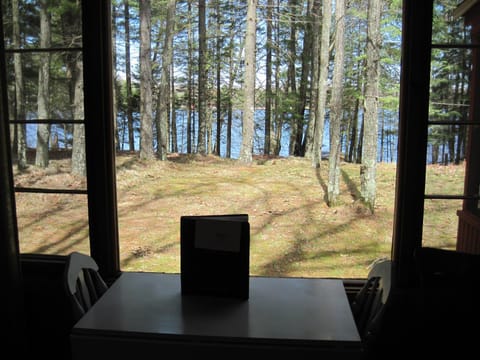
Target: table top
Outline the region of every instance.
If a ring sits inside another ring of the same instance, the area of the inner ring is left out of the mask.
[[[203,296],[181,296],[180,274],[132,272],[124,272],[102,297],[83,317],[74,327],[72,334],[115,333],[130,334],[136,336],[174,337],[176,336],[214,339],[216,341],[241,339],[241,341],[268,342],[299,342],[303,343],[316,342],[340,343],[344,345],[360,346],[360,339],[342,282],[336,279],[285,278],[249,277],[250,295],[249,300]]]

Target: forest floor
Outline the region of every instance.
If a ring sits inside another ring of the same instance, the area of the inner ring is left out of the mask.
[[[328,175],[328,161],[323,161],[320,169],[312,168],[309,160],[302,158],[269,158],[257,157],[251,165],[212,156],[170,155],[167,161],[143,161],[133,154],[117,155],[117,195],[121,264],[122,270],[131,271],[180,272],[180,216],[188,215],[245,213],[249,215],[251,234],[250,275],[267,276],[331,277],[352,278],[365,277],[372,262],[379,258],[390,257],[393,229],[396,163],[379,163],[377,169],[377,200],[373,215],[360,201],[360,173],[358,164],[341,163],[341,190],[337,206],[328,207],[325,200]],[[88,252],[88,215],[85,195],[45,194],[17,193],[16,200],[21,252],[64,254],[74,250]],[[14,173],[16,186],[76,188],[85,188],[85,181],[69,174],[69,160],[56,158],[45,171],[32,166],[24,173]],[[432,232],[426,235],[428,245],[447,248],[453,247],[457,224],[456,211],[461,204],[451,201],[448,205],[426,204],[426,229]],[[454,193],[463,189],[464,167],[431,165],[428,170],[427,189],[431,192],[446,191]]]

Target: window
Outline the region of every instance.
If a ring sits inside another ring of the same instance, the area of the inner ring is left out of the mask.
[[[476,201],[478,197],[478,190],[464,189],[467,166],[472,166],[467,158],[468,144],[475,132],[468,129],[476,126],[473,115],[470,95],[473,89],[471,81],[473,53],[478,45],[471,37],[471,27],[465,24],[464,18],[455,16],[456,2],[435,1],[433,7],[433,20],[430,71],[429,115],[427,124],[428,140],[426,159],[427,165],[424,201],[423,244],[425,246],[455,249],[457,245],[457,233],[459,229],[459,222],[455,212],[463,207],[464,202]],[[439,217],[443,213],[448,213],[448,217]],[[437,180],[441,175],[443,182]]]
[[[385,6],[383,31],[388,32],[383,55],[390,58],[391,64],[386,61],[382,81],[382,100],[378,139],[382,176],[378,183],[377,215],[371,218],[359,200],[359,169],[361,121],[364,47],[366,39],[366,5],[360,2],[349,3],[346,16],[345,65],[347,69],[344,109],[342,149],[349,164],[342,164],[340,207],[328,208],[325,203],[328,179],[328,161],[324,160],[320,170],[312,169],[311,160],[296,150],[302,146],[296,138],[305,139],[309,111],[314,105],[311,81],[300,75],[310,73],[307,58],[318,58],[309,54],[308,41],[318,41],[320,30],[306,31],[320,25],[315,14],[308,14],[307,1],[293,4],[285,0],[272,5],[264,1],[258,2],[257,78],[254,153],[259,159],[246,168],[238,165],[242,134],[243,74],[242,61],[246,8],[245,2],[207,2],[208,89],[207,134],[206,147],[218,156],[199,157],[200,111],[201,103],[200,88],[200,8],[197,3],[178,1],[176,9],[176,30],[174,35],[172,72],[168,118],[168,161],[161,161],[159,126],[154,125],[153,141],[156,158],[148,161],[137,159],[142,141],[141,128],[142,84],[140,50],[140,8],[114,2],[113,27],[115,34],[115,88],[117,112],[117,178],[121,269],[175,272],[180,270],[179,232],[181,216],[230,213],[249,213],[252,240],[251,271],[253,275],[363,277],[376,257],[390,257],[391,247],[396,148],[398,113],[398,79],[401,19],[399,6]],[[168,21],[165,11],[160,11],[152,1],[151,35],[158,38],[156,45],[152,40],[153,92],[153,114],[158,115],[162,100],[169,96],[161,96],[164,40]],[[265,126],[268,112],[272,121],[271,144],[276,144],[281,152],[270,151],[265,157]],[[329,122],[325,121],[323,156],[328,155]],[[266,57],[270,57],[271,72],[267,77]],[[268,96],[267,79],[271,81],[273,95]],[[136,100],[132,103],[127,101],[129,91]],[[327,2],[318,2],[318,7],[332,5]],[[306,122],[299,127],[297,118]]]
[[[465,42],[469,30],[457,31],[463,24],[461,19],[451,17],[459,2],[433,1],[420,4],[404,0],[403,15],[404,34],[403,43],[400,118],[400,139],[394,234],[393,258],[395,263],[394,272],[399,286],[409,286],[415,283],[414,251],[421,246],[455,247],[459,249],[461,238],[455,239],[456,219],[456,211],[468,204],[476,203],[476,190],[462,188],[465,179],[469,178],[468,172],[478,164],[478,159],[468,149],[470,145],[464,147],[467,167],[457,167],[445,183],[439,184],[434,181],[435,172],[428,165],[436,151],[435,145],[438,138],[437,134],[455,131],[450,138],[457,141],[448,154],[455,161],[460,158],[453,156],[462,140],[465,129],[469,129],[467,139],[472,139],[474,133],[470,130],[475,128],[466,114],[472,112],[472,105],[466,107],[465,94],[461,93],[462,86],[446,86],[447,92],[458,96],[447,101],[444,93],[432,94],[433,89],[455,79],[462,80],[456,84],[463,84],[469,71],[470,52],[476,48],[475,42]],[[464,67],[454,68],[455,63],[438,67],[438,59],[449,55],[466,61]],[[446,210],[448,224],[436,222],[436,214]],[[452,32],[442,38],[436,27],[441,23]],[[437,71],[444,72],[440,78],[435,78]],[[478,233],[473,235],[473,241],[478,238]],[[470,94],[476,93],[470,88]],[[474,3],[466,1],[470,6]]]
[[[20,251],[41,254],[65,254],[76,250],[91,254],[101,266],[102,275],[107,279],[114,278],[119,272],[113,149],[113,125],[111,109],[111,72],[105,75],[105,70],[111,68],[111,42],[109,29],[110,9],[108,1],[90,2],[67,1],[60,7],[49,8],[51,2],[11,0],[2,2],[3,27],[6,65],[8,76],[9,111],[14,172]],[[43,154],[38,160],[38,166],[33,166],[38,155]]]
[[[25,84],[23,101],[16,102],[15,82],[18,78],[10,77],[10,122],[17,130],[12,133],[12,139],[33,124],[36,130],[47,124],[50,128],[50,147],[47,152],[51,158],[61,151],[73,151],[72,129],[85,127],[85,141],[84,147],[86,178],[80,180],[68,171],[71,181],[53,185],[55,172],[66,171],[61,167],[39,172],[35,179],[15,170],[15,184],[18,198],[21,252],[65,253],[75,249],[91,253],[108,276],[115,276],[120,269],[115,171],[115,141],[113,105],[113,91],[118,91],[112,82],[111,10],[109,1],[81,2],[81,30],[71,42],[59,41],[68,34],[53,28],[51,44],[40,45],[40,2],[23,1],[20,6],[23,16],[34,21],[23,24],[21,41],[14,41],[12,5],[14,1],[2,3],[8,74],[15,74],[15,59],[21,59]],[[432,14],[432,9],[444,14],[445,1],[417,2],[405,0],[403,6],[403,46],[399,141],[392,257],[399,275],[409,277],[413,250],[438,238],[440,228],[435,213],[448,212],[455,216],[455,211],[462,208],[477,216],[478,191],[478,177],[469,167],[450,176],[453,187],[448,188],[433,181],[436,174],[433,170],[448,171],[447,167],[432,167],[427,170],[426,164],[436,161],[443,162],[447,157],[454,162],[468,156],[475,160],[474,150],[456,151],[467,145],[470,133],[465,128],[477,129],[466,116],[473,113],[466,105],[469,60],[476,42],[465,43],[463,38],[431,38],[432,24],[427,20],[439,19]],[[38,101],[31,101],[39,96],[39,70],[45,59],[50,59],[50,68],[56,76],[50,80],[50,86],[63,94],[65,101],[52,103],[47,115],[39,114]],[[83,115],[74,112],[74,93],[61,90],[74,88],[71,58],[81,58],[84,72]],[[34,235],[35,226],[46,226],[53,218],[56,223],[52,238],[29,249],[22,237]],[[56,197],[58,207],[51,213],[39,214],[36,222],[20,222],[33,214],[26,212],[37,209],[41,199]],[[454,232],[457,226],[454,222],[448,228],[449,237],[434,245],[451,247],[456,245]],[[458,68],[439,66],[446,57],[466,63]],[[151,251],[141,243],[138,248],[131,248],[131,255],[140,257]],[[442,140],[446,129],[456,134],[451,142]],[[68,211],[76,207],[83,209],[79,215],[69,217]],[[52,24],[59,24],[62,14],[52,13]],[[456,19],[449,25],[453,29],[461,25],[461,20]],[[24,199],[27,204],[34,201],[35,207],[20,208]],[[450,1],[448,12],[456,6],[456,1]],[[468,185],[465,191],[462,185],[466,176]],[[121,163],[122,169],[128,169],[129,163]],[[34,142],[35,151],[39,149],[40,142]],[[452,80],[445,85],[440,79]],[[457,32],[466,38],[466,32]],[[34,231],[21,234],[29,228]],[[59,237],[58,230],[66,232]],[[36,24],[38,32],[30,26]],[[119,208],[119,212],[132,210]],[[159,219],[159,232],[163,219]],[[28,153],[25,147],[25,162]]]
[[[65,254],[75,250],[89,253],[89,232],[85,151],[85,123],[83,97],[83,51],[81,13],[80,7],[73,2],[60,11],[52,11],[48,2],[41,1],[36,4],[31,1],[2,1],[4,20],[5,48],[8,79],[8,97],[13,159],[20,251],[26,253]]]

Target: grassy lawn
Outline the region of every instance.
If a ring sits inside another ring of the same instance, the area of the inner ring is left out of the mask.
[[[309,160],[301,158],[256,159],[252,166],[242,165],[236,161],[209,156],[171,155],[168,161],[141,161],[133,155],[119,155],[117,159],[117,192],[121,261],[122,270],[180,272],[180,216],[187,215],[245,213],[249,215],[251,230],[251,274],[267,276],[336,277],[348,278],[365,277],[372,262],[377,258],[390,256],[392,234],[396,164],[378,163],[377,174],[377,206],[372,216],[359,201],[359,165],[343,163],[341,167],[341,193],[338,206],[328,207],[325,202],[328,163],[324,162],[320,169],[311,168]],[[73,250],[88,251],[88,228],[85,196],[45,194],[17,194],[21,252],[67,253]],[[426,215],[433,234],[427,234],[429,246],[453,247],[454,239],[445,234],[456,234],[458,202],[451,204],[426,204]],[[43,183],[61,182],[67,186],[85,186],[62,169],[68,165],[59,162],[47,173],[31,167],[27,173],[14,175],[16,183],[33,186]],[[448,191],[462,191],[464,166],[431,166],[427,179],[427,190],[445,189],[445,181],[450,187]]]

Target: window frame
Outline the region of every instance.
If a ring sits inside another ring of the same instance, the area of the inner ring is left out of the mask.
[[[116,278],[121,272],[120,265],[115,166],[114,122],[113,105],[113,84],[111,22],[111,0],[93,1],[83,0],[82,5],[82,27],[84,50],[84,84],[85,132],[87,171],[87,187],[90,241],[90,253],[99,265],[100,272],[107,282]]]
[[[3,281],[3,293],[9,295],[3,297],[2,304],[2,318],[5,325],[6,335],[4,352],[16,353],[20,356],[27,355],[27,342],[25,338],[25,333],[27,321],[24,311],[25,300],[22,285],[22,276],[19,257],[18,232],[16,217],[15,197],[13,185],[13,175],[11,159],[11,148],[9,138],[8,108],[6,67],[4,54],[3,13],[0,7],[0,55],[0,102],[0,205],[0,250],[0,269]]]
[[[428,130],[430,125],[459,125],[467,127],[467,138],[472,136],[474,130],[478,135],[479,122],[471,116],[468,120],[455,122],[447,121],[438,122],[429,120],[430,82],[430,71],[432,48],[469,48],[478,53],[479,44],[440,44],[432,43],[432,32],[434,0],[416,3],[412,0],[403,0],[402,72],[400,90],[399,150],[398,156],[394,229],[392,252],[393,268],[393,277],[398,287],[410,287],[416,285],[416,271],[414,256],[416,249],[421,248],[423,240],[424,210],[425,200],[431,199],[450,200],[463,200],[463,211],[468,210],[473,202],[477,203],[479,198],[478,192],[468,182],[474,181],[468,173],[469,167],[467,163],[463,193],[453,195],[425,193],[426,181]],[[467,144],[466,159],[478,164],[478,156],[469,148],[473,145],[470,139]],[[470,87],[471,105],[472,109],[474,89]],[[478,71],[472,75],[478,79]]]
[[[428,117],[430,65],[432,32],[433,0],[428,0],[420,2],[412,0],[403,0],[401,73],[400,90],[398,155],[392,247],[392,282],[399,288],[407,288],[413,285],[416,280],[414,257],[415,250],[422,246],[423,219],[427,145],[428,139]]]
[[[84,75],[84,119],[61,120],[57,119],[14,119],[10,120],[6,115],[5,122],[7,127],[11,124],[50,124],[54,123],[69,124],[84,124],[85,128],[86,179],[87,183],[86,189],[67,189],[24,187],[14,187],[13,181],[11,185],[14,192],[23,193],[78,194],[87,196],[88,208],[89,242],[90,254],[100,265],[100,271],[107,280],[112,280],[120,274],[115,176],[115,154],[113,132],[114,128],[112,82],[112,63],[110,17],[110,0],[90,1],[81,1],[82,33],[83,41],[81,47],[67,48],[62,47],[17,49],[2,49],[2,54],[29,53],[52,53],[68,51],[81,52],[83,57]],[[5,72],[4,56],[2,56],[2,71]],[[11,172],[11,156],[9,152],[9,171]],[[18,254],[18,234],[15,239]],[[8,114],[5,108],[1,115]],[[16,212],[14,214],[16,226]]]

